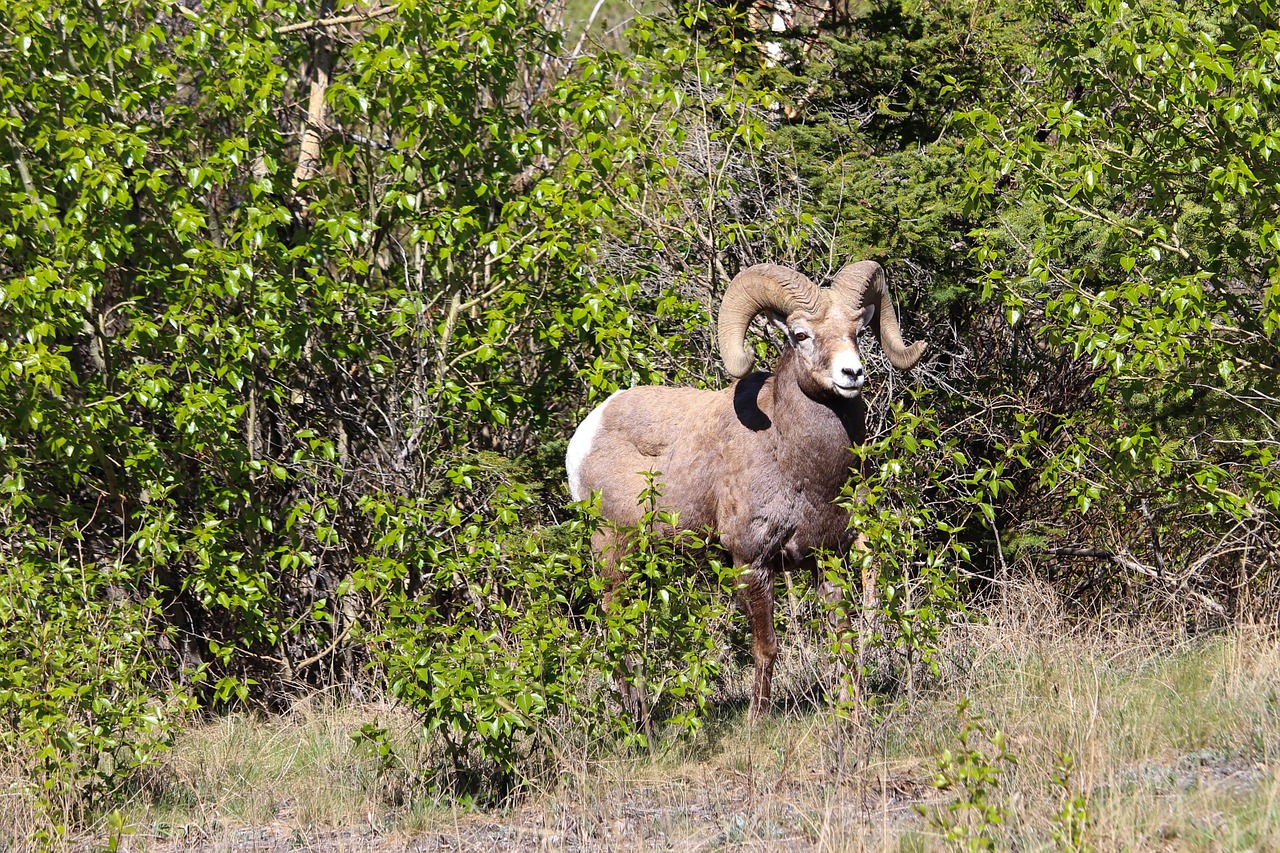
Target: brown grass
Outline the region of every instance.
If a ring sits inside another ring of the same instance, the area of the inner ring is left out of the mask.
[[[426,759],[411,715],[391,703],[341,708],[317,699],[275,718],[230,717],[186,731],[143,792],[126,811],[121,849],[148,850],[445,850],[609,849],[889,851],[949,849],[942,832],[962,791],[938,791],[931,785],[940,753],[956,746],[958,700],[968,698],[971,715],[1004,732],[1017,764],[997,767],[997,785],[991,798],[1005,818],[991,834],[998,850],[1072,849],[1055,839],[1065,798],[1076,793],[1088,812],[1087,844],[1096,850],[1280,850],[1280,646],[1274,633],[1245,625],[1229,633],[1191,637],[1137,624],[1081,625],[1056,615],[1049,597],[1026,590],[983,622],[953,627],[946,638],[941,677],[920,682],[913,695],[887,699],[884,712],[858,726],[838,723],[816,698],[824,664],[816,642],[789,636],[779,675],[782,708],[752,731],[744,722],[742,684],[734,684],[717,716],[694,742],[672,741],[652,754],[608,754],[583,743],[580,731],[558,732],[556,758],[505,808],[482,810],[426,794],[413,765]],[[387,728],[402,762],[380,772],[377,759],[350,737],[369,721]],[[1074,756],[1075,769],[1063,786],[1053,780],[1063,752]],[[20,820],[21,796],[0,806],[0,821]],[[110,840],[104,824],[91,841]]]

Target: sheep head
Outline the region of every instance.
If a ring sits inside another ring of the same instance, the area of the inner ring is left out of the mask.
[[[745,269],[732,280],[722,300],[718,320],[718,344],[727,371],[737,379],[751,372],[755,356],[745,346],[745,331],[756,315],[764,313],[783,331],[787,346],[799,360],[806,393],[816,397],[833,395],[845,398],[858,397],[867,377],[857,342],[858,332],[870,324],[892,365],[903,370],[916,366],[927,346],[922,342],[905,346],[881,265],[871,260],[847,265],[838,272],[829,288],[820,288],[803,274],[780,265],[762,264]]]

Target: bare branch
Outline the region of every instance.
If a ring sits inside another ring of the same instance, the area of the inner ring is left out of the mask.
[[[1125,552],[1113,552],[1108,550],[1081,546],[1069,546],[1046,549],[1045,553],[1058,556],[1080,557],[1110,560],[1114,564],[1181,589],[1188,595],[1216,614],[1225,616],[1226,612],[1222,605],[1213,599],[1187,587],[1185,577],[1181,583],[1144,564]]]
[[[333,27],[353,23],[358,23],[382,17],[395,12],[399,7],[398,2],[390,5],[375,8],[363,13],[319,19],[291,24],[279,27],[276,31],[280,35],[315,29]]]

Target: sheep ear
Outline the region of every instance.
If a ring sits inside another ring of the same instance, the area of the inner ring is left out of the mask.
[[[766,311],[765,314],[769,322],[777,328],[790,343],[791,340],[791,332],[786,321],[786,315],[773,311]]]
[[[875,304],[869,304],[863,307],[863,316],[859,328],[859,333],[866,330],[872,326],[876,313],[876,308]]]

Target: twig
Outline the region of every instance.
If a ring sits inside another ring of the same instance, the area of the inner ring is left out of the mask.
[[[1119,566],[1172,585],[1174,579],[1165,576],[1156,570],[1140,562],[1131,556],[1122,552],[1113,552],[1108,550],[1081,546],[1068,546],[1046,549],[1045,553],[1058,556],[1080,557],[1106,559]],[[1212,598],[1187,587],[1185,581],[1176,585],[1215,614],[1226,616],[1226,612],[1223,606]]]
[[[1142,498],[1140,502],[1140,510],[1147,521],[1150,533],[1157,572],[1163,579],[1165,567],[1156,522],[1146,499]]]
[[[331,654],[348,636],[356,623],[349,621],[342,631],[334,638],[327,648],[293,665],[293,670],[296,671],[307,667],[317,662]],[[371,605],[371,610],[380,603],[381,597]]]
[[[1192,260],[1189,252],[1179,245],[1151,238],[1147,233],[1136,227],[1110,218],[1102,214],[1075,205],[1059,194],[1053,193],[1052,198],[1068,209],[1078,214],[1098,221],[1117,229],[1127,231],[1141,239],[1146,240],[1150,239],[1156,246],[1177,254],[1185,260]]]
[[[15,160],[24,189],[29,194],[35,195],[36,191],[27,163],[21,152],[20,143],[10,131],[7,135],[13,151]],[[21,122],[22,120],[15,106],[10,103],[9,112],[11,116]]]
[[[377,8],[358,14],[326,18],[296,23],[278,27],[276,32],[281,35],[313,29],[331,27],[346,24],[363,22],[390,14],[399,9],[399,3]]]
[[[582,31],[579,39],[568,59],[566,64],[572,64],[578,57],[600,10],[604,4],[606,0],[597,0]]]

